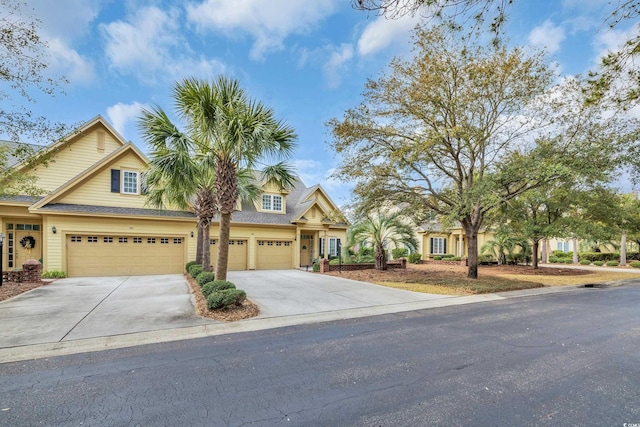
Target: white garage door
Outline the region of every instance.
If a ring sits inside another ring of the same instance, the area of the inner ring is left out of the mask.
[[[229,244],[228,263],[227,267],[228,271],[247,270],[247,249],[248,245],[246,240],[239,240],[230,240]],[[217,239],[210,239],[211,249],[211,262],[212,266],[216,266],[217,260],[219,243]]]
[[[67,235],[67,273],[69,277],[167,274],[182,273],[184,269],[185,240],[183,238],[156,236],[86,235]]]

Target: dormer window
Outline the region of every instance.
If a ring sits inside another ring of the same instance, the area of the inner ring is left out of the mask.
[[[283,204],[282,196],[278,195],[272,195],[266,194],[262,196],[262,211],[271,211],[282,212],[282,202]]]

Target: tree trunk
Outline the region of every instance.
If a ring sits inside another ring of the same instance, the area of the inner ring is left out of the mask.
[[[622,232],[622,233],[620,249],[620,260],[619,265],[622,266],[626,266],[626,254],[627,238],[627,234],[626,230]]]
[[[537,239],[533,239],[532,250],[532,265],[533,269],[539,269],[538,260],[539,240]]]
[[[575,236],[573,239],[573,259],[572,257],[573,264],[577,264],[579,263],[578,254],[578,244],[577,239]]]
[[[196,263],[202,265],[202,237],[203,233],[200,220],[199,222],[198,220],[197,229],[197,240],[196,257],[195,259]]]
[[[386,253],[383,247],[381,246],[377,246],[376,249],[375,262],[375,266],[377,270],[387,270]]]
[[[467,244],[467,248],[468,256],[467,260],[468,262],[468,271],[467,276],[468,278],[477,279],[478,277],[478,238],[477,231],[474,226],[467,225],[469,226],[465,226],[465,232]]]
[[[203,270],[208,272],[212,271],[211,267],[210,236],[210,226],[211,222],[207,221],[203,228],[202,235],[200,243],[202,247],[202,262]]]
[[[227,270],[228,262],[229,244],[230,230],[231,212],[227,213],[221,213],[219,227],[219,239],[218,254],[215,275],[215,280],[227,280]]]
[[[542,239],[541,253],[540,260],[541,263],[546,263],[547,261],[547,239]]]

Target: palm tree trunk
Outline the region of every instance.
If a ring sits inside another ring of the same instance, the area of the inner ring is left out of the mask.
[[[195,258],[196,263],[202,265],[202,252],[203,248],[202,243],[202,239],[203,233],[201,221],[198,221],[197,228],[197,237],[196,260]]]
[[[203,271],[211,272],[211,263],[210,240],[210,226],[212,222],[208,221],[204,224],[202,232],[202,236],[200,240],[200,244],[202,248],[202,261]]]
[[[387,270],[386,253],[383,247],[381,246],[376,246],[375,265],[376,269],[379,270]]]
[[[215,280],[227,280],[227,271],[228,261],[229,243],[230,231],[231,213],[221,213],[219,231],[218,254],[215,275]]]

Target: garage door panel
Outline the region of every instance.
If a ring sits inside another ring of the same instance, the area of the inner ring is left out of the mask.
[[[293,245],[291,241],[261,240],[257,240],[257,253],[256,270],[263,270],[289,269],[293,268]]]
[[[247,251],[248,247],[247,240],[237,239],[229,240],[229,246],[228,265],[227,267],[228,271],[238,271],[247,270]],[[210,239],[210,251],[211,265],[215,267],[217,261],[219,242],[217,239]]]
[[[69,277],[88,276],[107,276],[181,273],[184,268],[184,239],[180,238],[157,237],[85,235],[72,235],[67,237],[67,268]]]

